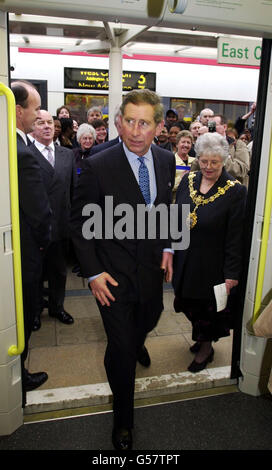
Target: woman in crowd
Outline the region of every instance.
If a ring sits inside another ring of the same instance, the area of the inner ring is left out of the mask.
[[[62,131],[60,120],[55,116],[53,117],[54,123],[54,135],[53,139],[55,144],[57,145],[61,145],[59,138],[60,135]]]
[[[207,133],[198,138],[195,148],[201,171],[191,172],[183,177],[177,192],[176,200],[180,212],[183,204],[190,204],[190,212],[187,221],[190,231],[190,244],[186,250],[176,250],[174,258],[174,267],[173,284],[175,292],[174,308],[178,312],[183,311],[192,324],[192,338],[196,343],[189,349],[196,355],[188,370],[194,373],[203,370],[213,359],[215,353],[211,343],[218,341],[219,337],[229,336],[231,324],[231,306],[241,271],[242,259],[242,237],[246,196],[246,188],[242,185],[224,169],[224,163],[228,156],[228,144],[225,138],[217,133]],[[225,308],[217,308],[214,292],[214,286],[222,284],[228,296],[228,302]]]
[[[176,153],[177,149],[177,145],[176,138],[178,133],[183,130],[183,126],[182,126],[178,123],[174,123],[169,129],[169,135],[168,139],[170,144],[170,149],[168,149],[174,153]]]
[[[72,149],[77,146],[76,142],[75,141],[75,133],[73,127],[73,119],[71,118],[61,118],[60,121],[62,130],[60,135],[59,138],[61,146]]]
[[[234,143],[236,142],[238,138],[238,134],[235,128],[233,128],[229,127],[226,132],[226,135],[228,139],[229,143]]]
[[[71,116],[69,108],[67,106],[63,105],[64,106],[59,107],[56,112],[57,117],[58,119],[65,118],[70,118]]]
[[[185,173],[189,171],[191,164],[195,159],[189,155],[193,142],[193,137],[190,131],[184,130],[178,133],[176,138],[177,144],[177,152],[175,153],[176,165],[176,171],[175,182],[173,190],[173,202],[175,199],[175,195],[178,187]]]
[[[96,138],[96,134],[95,130],[90,124],[84,123],[83,123],[78,128],[76,136],[79,147],[73,149],[74,155],[75,155],[76,165],[78,169],[79,167],[80,169],[82,160],[90,156],[90,152],[94,144]]]
[[[104,121],[100,119],[99,119],[92,121],[92,125],[94,128],[96,132],[96,136],[95,145],[99,145],[99,144],[103,143],[108,140],[108,136],[107,129],[106,125]]]

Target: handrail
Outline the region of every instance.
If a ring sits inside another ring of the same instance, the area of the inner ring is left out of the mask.
[[[252,324],[256,321],[260,313],[261,302],[262,300],[263,283],[265,270],[267,250],[269,235],[270,222],[272,205],[272,132],[271,134],[269,164],[268,174],[267,181],[267,187],[265,203],[264,216],[263,228],[262,233],[262,240],[260,252],[258,271],[255,298],[255,302],[253,315],[252,320]]]
[[[8,128],[9,160],[9,170],[10,192],[11,215],[12,233],[13,259],[14,282],[15,294],[16,317],[17,325],[17,345],[11,345],[8,350],[9,357],[10,356],[20,355],[23,351],[25,346],[24,327],[23,302],[22,288],[21,265],[20,233],[19,216],[19,204],[18,181],[17,154],[16,124],[15,101],[14,95],[10,89],[0,82],[0,95],[5,95],[7,102]]]

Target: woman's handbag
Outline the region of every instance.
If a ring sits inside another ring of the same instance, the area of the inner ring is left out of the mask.
[[[253,324],[252,326],[255,336],[267,338],[272,338],[272,300],[271,300],[261,313],[257,319]]]

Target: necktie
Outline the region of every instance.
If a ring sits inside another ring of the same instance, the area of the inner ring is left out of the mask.
[[[48,161],[52,166],[53,168],[54,166],[54,156],[52,152],[52,149],[49,147],[45,147],[47,151],[47,157]]]
[[[149,174],[148,169],[144,162],[144,157],[137,158],[140,162],[139,171],[139,185],[144,198],[147,205],[151,203],[150,189]]]

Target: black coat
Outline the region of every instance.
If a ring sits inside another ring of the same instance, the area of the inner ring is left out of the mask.
[[[102,209],[102,220],[105,220],[105,196],[112,196],[113,213],[117,205],[124,203],[131,206],[136,214],[138,204],[145,204],[141,191],[123,149],[122,142],[85,160],[81,172],[72,210],[72,218],[74,235],[73,240],[84,277],[88,277],[105,272],[110,273],[119,283],[118,287],[113,288],[115,297],[135,301],[144,301],[155,295],[160,300],[162,296],[162,281],[163,273],[160,267],[163,249],[166,245],[169,246],[169,241],[157,239],[149,240],[132,238],[120,240],[113,236],[108,238],[85,240],[82,235],[82,225],[88,218],[81,216],[83,207],[89,203],[97,204],[97,207]],[[175,173],[175,160],[173,154],[152,144],[152,148],[157,188],[157,195],[154,205],[162,203],[170,205]],[[114,216],[113,227],[120,217]],[[136,229],[138,223],[134,220]]]
[[[55,162],[54,169],[52,166],[37,148],[34,143],[30,147],[34,154],[40,167],[41,172],[46,191],[47,192],[52,212],[52,241],[56,241],[68,238],[70,234],[70,226],[71,204],[74,190],[77,180],[75,161],[73,151],[61,146],[55,146]]]
[[[103,143],[97,145],[93,145],[92,149],[91,147],[90,155],[93,155],[99,152],[115,145],[119,143],[119,137],[117,137],[115,138],[110,140]]]
[[[83,151],[81,147],[76,147],[78,148],[73,148],[73,152],[75,160],[76,167],[80,169],[82,165],[82,161],[86,158],[88,158],[91,154],[91,152],[92,148],[91,148],[87,150]]]
[[[225,282],[225,279],[231,279],[238,280],[241,272],[242,264],[242,239],[247,188],[238,183],[229,188],[227,192],[205,206],[199,206],[196,212],[198,218],[197,223],[190,231],[190,244],[188,249],[176,251],[174,258],[174,266],[173,285],[176,293],[181,297],[200,299],[211,298],[213,294],[213,286]],[[177,192],[176,202],[179,206],[179,212],[182,204],[190,204],[191,212],[195,206],[190,197],[187,173],[182,179]],[[215,185],[203,197],[208,198],[217,192],[219,186],[224,187],[228,179],[236,180],[223,169],[222,173]],[[194,181],[194,188],[199,191],[202,175],[199,170]]]
[[[40,248],[45,249],[48,245],[50,240],[51,222],[51,211],[49,202],[43,182],[39,165],[29,146],[26,146],[21,136],[17,133],[18,174],[19,198],[20,226],[21,244],[22,275],[23,282],[29,282],[36,281],[40,275],[42,267],[42,253]]]

